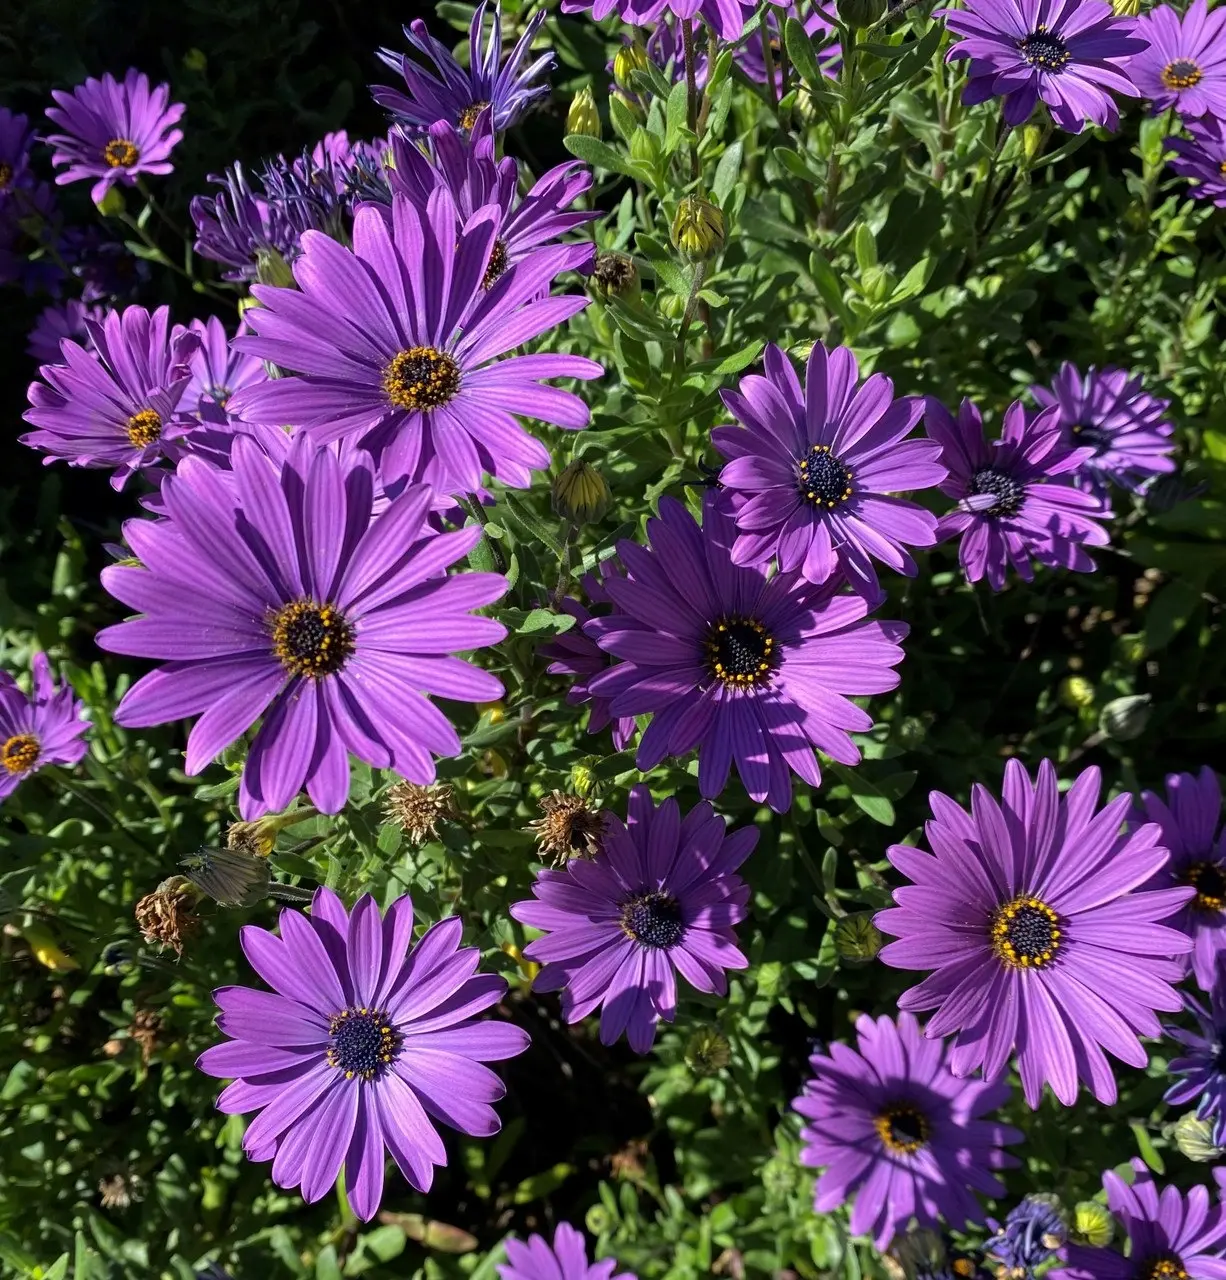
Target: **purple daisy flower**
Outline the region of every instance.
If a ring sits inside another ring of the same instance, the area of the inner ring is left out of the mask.
[[[1156,823],[1160,830],[1160,842],[1170,851],[1170,857],[1146,887],[1190,886],[1195,894],[1171,924],[1187,933],[1195,945],[1187,965],[1202,990],[1211,990],[1217,981],[1219,958],[1226,950],[1226,830],[1220,824],[1222,801],[1218,778],[1212,769],[1205,766],[1197,777],[1187,773],[1167,775],[1165,799],[1150,791],[1143,791],[1136,821]]]
[[[585,1242],[582,1234],[569,1224],[563,1223],[556,1227],[552,1246],[540,1235],[532,1234],[526,1243],[511,1239],[505,1240],[507,1263],[496,1266],[500,1280],[636,1280],[632,1272],[616,1272],[618,1264],[613,1258],[588,1264]]]
[[[108,237],[98,225],[65,228],[60,253],[70,266],[72,273],[81,283],[81,300],[87,304],[102,302],[117,304],[132,301],[150,278],[150,263],[133,256],[121,241]]]
[[[1158,1036],[1161,1029],[1154,1012],[1180,1009],[1180,997],[1170,984],[1180,981],[1191,941],[1175,928],[1157,922],[1176,914],[1192,895],[1192,888],[1140,889],[1169,857],[1154,823],[1123,835],[1120,830],[1132,798],[1121,794],[1096,814],[1101,782],[1098,768],[1085,769],[1062,797],[1051,761],[1041,761],[1034,783],[1018,759],[1007,761],[1002,804],[976,783],[969,815],[939,791],[930,794],[933,817],[924,830],[933,854],[905,845],[890,846],[888,858],[913,883],[893,891],[895,906],[876,915],[877,926],[900,940],[885,945],[879,957],[893,967],[936,971],[900,997],[899,1007],[915,1011],[936,1010],[925,1031],[932,1038],[957,1032],[949,1063],[960,1077],[982,1067],[985,1079],[998,1080],[1014,1050],[1027,1104],[1037,1107],[1045,1081],[1064,1105],[1073,1104],[1081,1079],[1105,1105],[1116,1101],[1116,1083],[1103,1048],[1131,1066],[1144,1067],[1148,1057],[1137,1036]]]
[[[269,381],[263,361],[234,348],[221,320],[214,316],[205,321],[193,320],[188,327],[199,337],[200,344],[190,361],[191,379],[184,393],[183,404],[188,411],[198,415],[204,420],[221,426],[229,422],[227,408],[230,398],[243,388]],[[241,321],[236,336],[240,336],[247,331]]]
[[[195,251],[201,256],[224,265],[223,280],[250,282],[258,278],[260,260],[276,257],[289,264],[298,256],[302,232],[312,226],[309,220],[310,207],[291,209],[278,206],[268,199],[263,185],[257,177],[258,192],[241,164],[236,163],[222,175],[209,175],[209,181],[221,185],[224,190],[213,196],[197,195],[192,198],[189,208],[196,231]]]
[[[1187,1276],[1191,1280],[1222,1280],[1226,1275],[1226,1209],[1211,1200],[1206,1187],[1195,1186],[1185,1195],[1172,1185],[1159,1189],[1142,1160],[1132,1160],[1135,1177],[1131,1187],[1113,1170],[1102,1174],[1110,1211],[1122,1226],[1131,1246],[1128,1258],[1114,1250],[1069,1244],[1066,1266],[1049,1272],[1054,1280],[1173,1280]]]
[[[56,689],[46,653],[34,654],[32,665],[32,694],[27,696],[8,672],[0,671],[0,800],[7,798],[21,782],[47,764],[75,765],[85,756],[88,747],[83,737],[91,726],[81,718],[85,706],[67,683]]]
[[[538,83],[556,63],[554,54],[548,51],[526,65],[530,50],[547,16],[543,9],[529,21],[506,61],[500,65],[502,50],[501,6],[495,3],[488,37],[483,33],[489,0],[482,0],[470,24],[468,66],[461,66],[449,50],[431,35],[421,18],[402,29],[410,45],[432,65],[433,70],[387,47],[377,51],[381,61],[404,78],[406,92],[387,86],[371,86],[372,97],[393,116],[396,123],[410,134],[426,131],[440,120],[470,131],[484,109],[491,109],[494,129],[501,133],[517,122],[532,106],[550,95],[549,82]]]
[[[655,808],[648,786],[639,784],[630,792],[626,823],[609,813],[600,853],[592,860],[572,859],[564,869],[539,871],[533,886],[534,899],[511,905],[512,917],[547,934],[526,946],[524,955],[544,965],[534,984],[536,991],[562,990],[563,1015],[572,1025],[601,1007],[600,1040],[610,1046],[624,1033],[636,1053],[650,1052],[659,1020],[673,1022],[676,1011],[676,972],[701,992],[723,995],[728,990],[724,970],[746,968],[749,962],[736,945],[735,926],[746,917],[750,889],[735,872],[754,849],[759,832],[751,826],[727,835],[724,822],[704,800],[683,818],[673,797]]]
[[[106,315],[101,307],[88,305],[76,299],[69,299],[66,303],[47,307],[41,312],[27,339],[27,353],[41,364],[58,363],[62,358],[61,341],[71,340],[92,351],[86,320],[103,323]]]
[[[512,1058],[527,1049],[529,1038],[518,1026],[476,1017],[497,1003],[506,987],[502,977],[476,973],[479,951],[459,948],[463,923],[455,915],[435,925],[413,946],[413,906],[407,894],[391,904],[382,919],[373,897],[364,894],[349,913],[331,889],[318,888],[308,915],[290,908],[279,913],[280,936],[252,925],[239,933],[246,959],[273,991],[233,986],[214,991],[218,1028],[231,1039],[204,1051],[196,1065],[210,1076],[232,1079],[216,1103],[225,1115],[260,1111],[247,1127],[242,1144],[250,1160],[272,1162],[272,1180],[280,1188],[298,1187],[309,1204],[328,1194],[344,1165],[346,1193],[357,1216],[368,1222],[376,1212],[383,1194],[385,1152],[389,1150],[410,1186],[423,1193],[431,1187],[434,1167],[448,1163],[437,1122],[471,1136],[489,1137],[502,1127],[491,1105],[506,1093],[500,1078],[482,1063]]]
[[[1194,181],[1190,193],[1194,198],[1210,200],[1220,207],[1226,207],[1226,124],[1215,116],[1197,120],[1187,121],[1185,125],[1191,138],[1169,137],[1164,140],[1166,148],[1177,152],[1177,158],[1170,162],[1171,170]]]
[[[1185,119],[1208,115],[1219,119],[1226,114],[1226,11],[1209,11],[1205,0],[1194,0],[1184,14],[1164,3],[1138,18],[1135,34],[1149,41],[1149,47],[1129,60],[1126,71],[1141,95],[1152,100],[1155,114],[1172,107]]]
[[[859,1052],[839,1042],[808,1059],[815,1075],[791,1106],[803,1116],[801,1164],[826,1169],[815,1186],[815,1212],[828,1213],[855,1197],[849,1226],[853,1234],[871,1233],[879,1251],[914,1217],[921,1226],[936,1227],[941,1216],[953,1227],[983,1221],[973,1190],[995,1198],[1006,1189],[994,1171],[1019,1164],[1003,1147],[1023,1140],[1020,1130],[984,1118],[1009,1100],[1007,1084],[960,1080],[949,1070],[943,1045],[923,1037],[914,1016],[903,1012],[898,1018],[859,1016],[856,1027]]]
[[[434,191],[424,213],[405,196],[394,197],[391,220],[369,205],[356,212],[353,251],[315,232],[303,235],[303,254],[293,268],[299,289],[255,286],[252,291],[262,305],[245,313],[257,336],[236,339],[235,347],[300,373],[248,388],[234,396],[230,410],[247,421],[297,423],[325,442],[352,436],[378,457],[384,480],[422,479],[442,494],[476,492],[486,472],[512,487],[529,487],[532,471],[550,466],[550,451],[519,425],[515,413],[576,430],[588,424],[589,409],[575,394],[540,383],[556,377],[594,378],[604,372],[600,364],[582,357],[556,353],[497,358],[570,318],[589,303],[580,295],[541,296],[568,258],[569,246],[545,246],[505,271],[487,290],[481,287],[498,236],[499,207],[483,206],[459,229],[452,197],[442,189]]]
[[[1003,1227],[990,1218],[987,1222],[995,1234],[984,1243],[983,1250],[1004,1268],[1004,1274],[1011,1280],[1032,1280],[1037,1270],[1053,1258],[1066,1242],[1067,1228],[1052,1199],[1029,1194],[1008,1214]]]
[[[611,724],[615,750],[624,750],[635,732],[636,724],[633,716],[614,717],[609,710],[610,699],[591,693],[591,678],[609,670],[612,661],[586,629],[594,613],[578,601],[568,597],[561,601],[559,608],[576,619],[575,625],[538,649],[539,655],[549,661],[548,674],[575,677],[565,700],[571,705],[589,704],[588,733],[598,733]],[[602,582],[619,571],[614,560],[604,561],[600,577],[586,573],[580,581],[590,606],[604,614],[613,612],[613,604]]]
[[[1138,92],[1125,70],[1131,56],[1144,51],[1148,42],[1135,33],[1132,20],[1115,18],[1111,5],[1100,0],[967,0],[963,9],[936,10],[951,31],[964,38],[949,49],[947,60],[972,59],[962,101],[973,105],[1003,95],[1003,119],[1013,127],[1025,123],[1040,100],[1048,107],[1057,126],[1069,132],[1080,133],[1086,120],[1114,131],[1120,119],[1112,93],[1136,97]]]
[[[143,616],[103,629],[96,638],[101,648],[168,664],[138,681],[120,702],[115,719],[125,726],[142,727],[200,715],[187,740],[186,771],[194,775],[265,716],[249,750],[240,788],[240,811],[246,820],[285,809],[304,785],[314,805],[326,814],[339,812],[349,795],[349,754],[422,785],[435,781],[434,755],[454,755],[461,749],[457,732],[427,694],[468,702],[494,701],[504,690],[496,677],[451,655],[497,642],[507,634],[501,623],[469,613],[500,598],[508,585],[502,575],[473,572],[447,578],[443,570],[465,556],[481,535],[479,527],[438,535],[426,523],[433,495],[424,485],[407,489],[373,522],[374,473],[361,454],[318,447],[299,432],[279,468],[257,441],[243,435],[234,439],[228,474],[190,456],[162,486],[166,520],[127,522],[124,534],[141,566],[112,565],[102,571],[103,586]]]
[[[188,364],[200,341],[194,333],[178,327],[171,331],[169,308],[163,307],[151,314],[141,306],[109,312],[102,322],[85,318],[89,347],[71,340],[63,343],[59,358],[66,363],[43,365],[38,372],[45,382],[32,382],[27,393],[31,406],[22,417],[39,429],[20,437],[23,443],[49,453],[48,463],[60,457],[75,466],[113,468],[112,487],[122,489],[132,474],[181,457],[180,440],[195,424],[178,410],[179,402],[190,379]]]
[[[568,13],[590,11],[592,18],[599,22],[612,13],[631,26],[646,27],[658,22],[663,26],[671,18],[695,21],[701,17],[723,40],[736,41],[740,39],[746,23],[757,7],[748,0],[563,0],[562,11]],[[675,39],[680,50],[679,34]]]
[[[941,460],[950,473],[940,489],[958,501],[957,509],[937,521],[938,541],[962,533],[958,556],[969,581],[976,582],[986,577],[992,590],[1002,590],[1010,564],[1026,582],[1034,580],[1031,559],[1048,566],[1091,573],[1096,567],[1085,546],[1107,546],[1111,538],[1098,521],[1110,517],[1096,496],[1077,487],[1069,477],[1093,456],[1090,448],[1071,449],[1064,444],[1058,407],[1030,415],[1020,401],[1013,402],[1005,412],[1000,440],[987,441],[979,411],[969,400],[962,401],[956,421],[939,401],[929,397],[925,413],[927,433],[942,446]]]
[[[100,80],[90,77],[70,92],[51,91],[58,106],[47,110],[46,115],[65,132],[45,138],[53,149],[52,164],[64,170],[54,178],[58,185],[95,178],[90,197],[98,203],[117,182],[132,187],[140,174],[166,175],[174,170],[168,156],[183,136],[182,130],[174,127],[185,112],[185,104],[169,102],[170,86],[164,83],[152,89],[147,76],[131,68],[121,83],[108,73]]]
[[[813,586],[792,572],[769,575],[765,566],[738,566],[730,558],[737,530],[721,494],[707,492],[701,528],[682,504],[667,497],[647,526],[649,549],[623,540],[617,550],[626,575],[605,582],[616,611],[585,623],[585,632],[621,662],[588,682],[591,692],[608,700],[612,716],[654,715],[637,749],[636,767],[648,771],[665,759],[699,749],[699,787],[705,798],[721,794],[733,762],[750,797],[782,812],[792,801],[791,771],[816,788],[821,778],[814,747],[843,764],[858,764],[861,755],[848,734],[870,730],[873,719],[849,699],[895,689],[905,623],[866,621],[867,601]]]
[[[787,355],[772,343],[764,353],[765,374],[743,377],[738,390],[721,392],[725,406],[742,425],[714,428],[711,441],[726,460],[718,479],[731,498],[738,532],[731,556],[737,565],[766,565],[776,556],[783,572],[797,572],[810,583],[823,584],[841,570],[856,593],[876,602],[881,593],[874,558],[911,577],[919,571],[906,547],[935,545],[937,518],[917,504],[891,495],[937,485],[947,478],[939,444],[926,439],[905,440],[923,414],[923,400],[914,396],[894,400],[891,380],[876,373],[859,386],[857,360],[846,346],[829,351],[816,341],[809,357],[803,388]]]
[[[1197,1021],[1198,1029],[1193,1031],[1174,1026],[1164,1026],[1165,1034],[1183,1046],[1184,1054],[1169,1063],[1167,1072],[1177,1079],[1164,1095],[1164,1101],[1173,1106],[1181,1106],[1195,1101],[1197,1118],[1213,1124],[1212,1142],[1219,1147],[1226,1146],[1226,956],[1219,955],[1208,1010],[1194,997],[1185,994],[1185,1004]]]
[[[5,201],[18,186],[24,185],[29,177],[29,151],[34,135],[28,124],[28,117],[0,106],[0,202]]]
[[[1083,376],[1073,364],[1064,362],[1050,389],[1035,385],[1030,390],[1042,408],[1057,407],[1066,445],[1071,448],[1090,447],[1093,452],[1074,476],[1109,506],[1108,481],[1136,491],[1156,475],[1175,471],[1172,458],[1174,425],[1166,418],[1171,402],[1153,397],[1143,390],[1141,379],[1113,366],[1098,370],[1092,365]]]
[[[394,133],[391,142],[392,162],[386,171],[389,188],[385,216],[390,218],[392,196],[398,192],[410,199],[424,216],[432,193],[441,187],[448,190],[463,224],[485,206],[496,205],[501,216],[491,258],[481,283],[487,289],[507,270],[542,245],[557,241],[566,233],[593,220],[595,212],[570,207],[591,188],[591,172],[577,160],[548,170],[521,198],[519,194],[519,169],[514,157],[496,160],[490,113],[483,111],[469,138],[448,122],[437,123],[429,128],[430,156],[409,140]],[[567,245],[559,270],[589,270],[595,255],[595,246],[589,239]]]

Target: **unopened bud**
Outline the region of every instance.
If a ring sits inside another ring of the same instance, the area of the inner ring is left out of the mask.
[[[885,15],[888,0],[837,0],[836,8],[839,19],[850,27],[865,28],[871,26]]]
[[[887,268],[879,264],[868,268],[862,273],[861,282],[866,298],[871,302],[879,304],[888,300],[892,295],[897,284],[897,277]]]
[[[295,283],[290,267],[280,252],[275,249],[268,248],[259,250],[256,257],[256,268],[258,281],[263,284],[289,288],[295,287]]]
[[[586,797],[594,791],[597,783],[596,776],[592,768],[584,764],[577,764],[572,767],[570,775],[571,788],[577,795]]]
[[[641,296],[641,282],[638,270],[632,258],[624,254],[611,251],[598,254],[590,279],[592,290],[602,301],[615,298],[630,304],[636,303]]]
[[[1116,17],[1127,18],[1136,18],[1140,11],[1140,0],[1112,0],[1112,7]]]
[[[642,46],[632,43],[623,45],[616,53],[613,60],[613,75],[616,85],[625,92],[635,92],[631,77],[634,71],[645,71],[650,63],[648,57]]]
[[[122,190],[117,186],[110,186],[101,198],[95,201],[96,208],[103,217],[111,217],[118,216],[124,213],[126,209],[126,202]]]
[[[553,507],[559,517],[573,524],[580,525],[599,522],[607,512],[611,498],[608,484],[599,471],[584,459],[575,457],[555,479],[552,488]]]
[[[1114,741],[1125,742],[1134,740],[1143,734],[1149,722],[1151,714],[1151,695],[1130,695],[1114,699],[1105,706],[1100,714],[1099,731]]]
[[[1213,1142],[1213,1125],[1197,1116],[1193,1111],[1182,1116],[1174,1127],[1173,1136],[1177,1148],[1189,1160],[1206,1163],[1219,1162],[1226,1154],[1226,1150]]]
[[[834,927],[834,945],[836,953],[841,959],[853,965],[866,963],[874,959],[883,946],[883,937],[873,922],[872,913],[864,912],[842,917]]]
[[[569,135],[581,135],[600,138],[602,131],[599,113],[590,86],[585,86],[575,95],[568,112],[566,129]]]
[[[674,243],[684,256],[694,263],[704,261],[719,253],[724,246],[726,234],[724,216],[720,209],[705,197],[698,195],[689,195],[682,199],[673,222],[672,233]]]
[[[183,56],[182,62],[185,69],[199,73],[204,72],[207,68],[208,63],[206,54],[200,48],[192,47]]]
[[[1108,1209],[1094,1201],[1082,1201],[1075,1206],[1072,1232],[1077,1241],[1096,1247],[1106,1246],[1111,1240],[1114,1233],[1114,1224]]]
[[[1059,686],[1058,695],[1060,702],[1070,709],[1077,710],[1091,706],[1095,699],[1095,689],[1093,684],[1086,678],[1074,675],[1063,680]]]
[[[1037,125],[1026,125],[1022,132],[1022,143],[1023,155],[1028,162],[1036,157],[1043,138],[1043,130]]]
[[[731,1054],[729,1041],[713,1028],[703,1027],[694,1033],[686,1045],[685,1054],[686,1064],[695,1075],[707,1077],[718,1074],[730,1061]]]

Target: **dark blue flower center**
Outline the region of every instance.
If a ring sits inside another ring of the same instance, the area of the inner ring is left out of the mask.
[[[725,616],[710,625],[704,643],[707,664],[713,676],[728,686],[747,687],[764,683],[769,677],[776,663],[775,643],[773,638],[757,620],[739,616]]]
[[[993,468],[984,468],[975,472],[971,478],[969,493],[973,495],[992,494],[996,499],[994,505],[979,514],[1010,517],[1017,514],[1025,498],[1025,486],[1006,472]]]
[[[653,891],[639,894],[627,900],[621,907],[621,927],[630,938],[649,948],[668,949],[677,945],[685,933],[680,904],[676,898],[663,892]]]
[[[1219,912],[1226,908],[1226,872],[1221,864],[1205,861],[1189,864],[1184,873],[1183,883],[1192,886],[1196,891],[1196,896],[1192,904],[1202,911]]]
[[[1045,71],[1060,73],[1070,60],[1071,55],[1063,39],[1059,36],[1049,32],[1045,25],[1039,24],[1034,31],[1019,42],[1019,51],[1025,63]]]
[[[1172,1252],[1145,1259],[1136,1274],[1139,1280],[1187,1280],[1188,1274],[1180,1257]]]
[[[1001,905],[993,914],[990,925],[990,933],[995,954],[1009,967],[1025,969],[1046,967],[1053,963],[1061,944],[1062,933],[1060,917],[1039,898],[1023,895]]]
[[[344,1073],[347,1079],[375,1080],[395,1060],[401,1045],[401,1039],[392,1026],[386,1012],[361,1007],[346,1009],[332,1018],[330,1025],[331,1042],[326,1055],[328,1063]]]
[[[1161,74],[1163,85],[1170,90],[1180,90],[1194,87],[1203,77],[1203,71],[1196,62],[1188,58],[1176,58],[1166,65]]]
[[[320,604],[308,599],[291,602],[272,614],[269,623],[274,653],[291,676],[315,678],[337,674],[344,666],[355,649],[353,628],[344,616],[331,604]]]
[[[874,1125],[883,1143],[889,1150],[899,1153],[913,1153],[925,1145],[930,1133],[930,1125],[926,1117],[913,1104],[891,1104],[875,1118]]]
[[[1094,457],[1099,457],[1106,452],[1111,445],[1112,435],[1102,427],[1092,424],[1074,424],[1071,429],[1074,447],[1092,447],[1094,451]]]
[[[827,445],[813,445],[805,456],[798,460],[798,489],[802,497],[817,508],[832,509],[852,495],[852,471],[833,455]]]
[[[460,367],[451,355],[432,347],[419,346],[398,352],[385,367],[382,377],[382,386],[392,405],[403,410],[418,412],[445,405],[454,398],[460,389],[461,377]]]

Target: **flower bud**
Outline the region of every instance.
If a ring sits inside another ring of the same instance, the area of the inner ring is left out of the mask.
[[[587,797],[596,789],[597,780],[593,770],[586,764],[577,764],[572,767],[570,777],[571,787],[576,795]]]
[[[584,459],[575,457],[554,480],[552,488],[553,508],[559,517],[575,525],[598,523],[607,512],[611,497],[609,486],[599,471]]]
[[[838,18],[850,27],[865,28],[871,26],[885,15],[888,0],[837,0],[836,6]]]
[[[612,1229],[615,1224],[614,1220],[608,1209],[600,1202],[590,1207],[585,1216],[584,1223],[589,1233],[594,1237],[598,1237],[603,1233]]]
[[[197,47],[191,47],[183,56],[182,60],[184,68],[190,71],[201,73],[207,70],[208,61],[205,53]]]
[[[836,953],[842,960],[855,965],[866,963],[874,959],[884,944],[883,937],[873,922],[872,913],[863,912],[843,917],[836,923],[834,931],[834,945]]]
[[[1097,1247],[1106,1246],[1111,1240],[1114,1233],[1114,1223],[1108,1210],[1103,1206],[1093,1201],[1082,1201],[1075,1206],[1072,1233],[1078,1242]]]
[[[566,129],[568,135],[582,135],[600,138],[602,131],[599,113],[590,86],[585,86],[575,95],[568,112]]]
[[[625,92],[633,93],[635,90],[630,78],[634,71],[645,71],[649,64],[649,59],[643,47],[635,43],[622,45],[615,55],[613,61],[613,75],[616,85]]]
[[[1026,125],[1022,132],[1022,143],[1023,155],[1027,161],[1033,160],[1037,154],[1042,141],[1043,131],[1039,125]]]
[[[1151,716],[1151,695],[1127,695],[1114,699],[1105,705],[1099,718],[1099,731],[1114,741],[1127,742],[1136,739],[1144,733]]]
[[[599,298],[606,301],[610,298],[616,298],[633,306],[641,298],[641,283],[638,270],[632,258],[624,254],[610,251],[598,254],[590,279],[592,291]]]
[[[1208,1122],[1197,1117],[1193,1111],[1182,1116],[1174,1127],[1173,1136],[1175,1144],[1181,1153],[1191,1161],[1208,1163],[1220,1161],[1226,1154],[1226,1150],[1213,1143],[1213,1126]]]
[[[111,186],[100,199],[95,201],[96,207],[101,215],[105,217],[119,216],[126,210],[126,202],[122,190],[117,186]]]
[[[1092,705],[1095,699],[1095,692],[1094,685],[1084,677],[1074,675],[1063,680],[1059,686],[1058,695],[1060,703],[1069,709],[1076,710],[1086,708]]]
[[[1140,0],[1112,0],[1112,7],[1116,17],[1125,18],[1136,18],[1140,11]]]
[[[701,195],[688,195],[681,200],[672,227],[673,242],[686,258],[693,262],[705,261],[719,253],[724,246],[726,234],[724,216],[718,207]]]
[[[885,267],[878,264],[868,267],[862,274],[861,283],[866,297],[871,303],[882,304],[891,297],[897,284],[897,277]]]
[[[654,167],[659,164],[662,158],[662,145],[660,139],[654,134],[645,129],[638,129],[630,140],[630,155],[632,160],[650,167]]]
[[[685,1049],[685,1061],[691,1072],[700,1077],[708,1077],[716,1075],[728,1065],[731,1056],[730,1045],[726,1038],[713,1028],[703,1026],[690,1037]]]
[[[295,288],[295,283],[290,267],[277,249],[267,248],[258,251],[256,257],[257,280],[262,284],[290,288]]]

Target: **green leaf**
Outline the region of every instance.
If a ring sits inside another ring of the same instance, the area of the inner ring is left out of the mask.
[[[857,265],[861,273],[866,272],[877,265],[878,258],[875,238],[870,228],[865,223],[861,222],[856,229],[854,241],[854,249]]]
[[[501,502],[507,515],[511,517],[522,533],[542,544],[559,562],[565,557],[565,549],[559,537],[556,523],[545,520],[527,503],[520,497],[508,492],[501,496]]]
[[[559,634],[571,628],[576,620],[569,614],[556,613],[549,609],[537,608],[527,611],[514,608],[508,608],[499,611],[498,617],[511,629],[522,634],[533,634],[547,631],[555,634]]]
[[[787,17],[784,27],[784,44],[793,65],[803,80],[810,86],[820,84],[822,77],[816,58],[812,41],[801,21],[793,17]]]
[[[1182,579],[1175,579],[1162,587],[1154,596],[1146,612],[1146,621],[1143,636],[1147,652],[1154,653],[1164,648],[1187,623],[1200,604],[1202,594],[1194,585]]]
[[[648,176],[641,166],[598,139],[587,135],[571,134],[562,139],[565,146],[573,155],[594,167],[636,178],[646,180]]]
[[[738,140],[730,145],[721,157],[716,169],[712,185],[712,193],[717,203],[723,206],[734,187],[738,178],[743,157],[743,143]]]
[[[687,83],[680,79],[673,87],[667,99],[666,112],[666,129],[665,148],[670,154],[684,137],[689,135],[687,124],[688,96]]]
[[[1148,1168],[1158,1175],[1163,1175],[1165,1171],[1164,1163],[1160,1155],[1153,1145],[1149,1133],[1140,1122],[1133,1121],[1129,1123],[1137,1143],[1138,1151]]]

